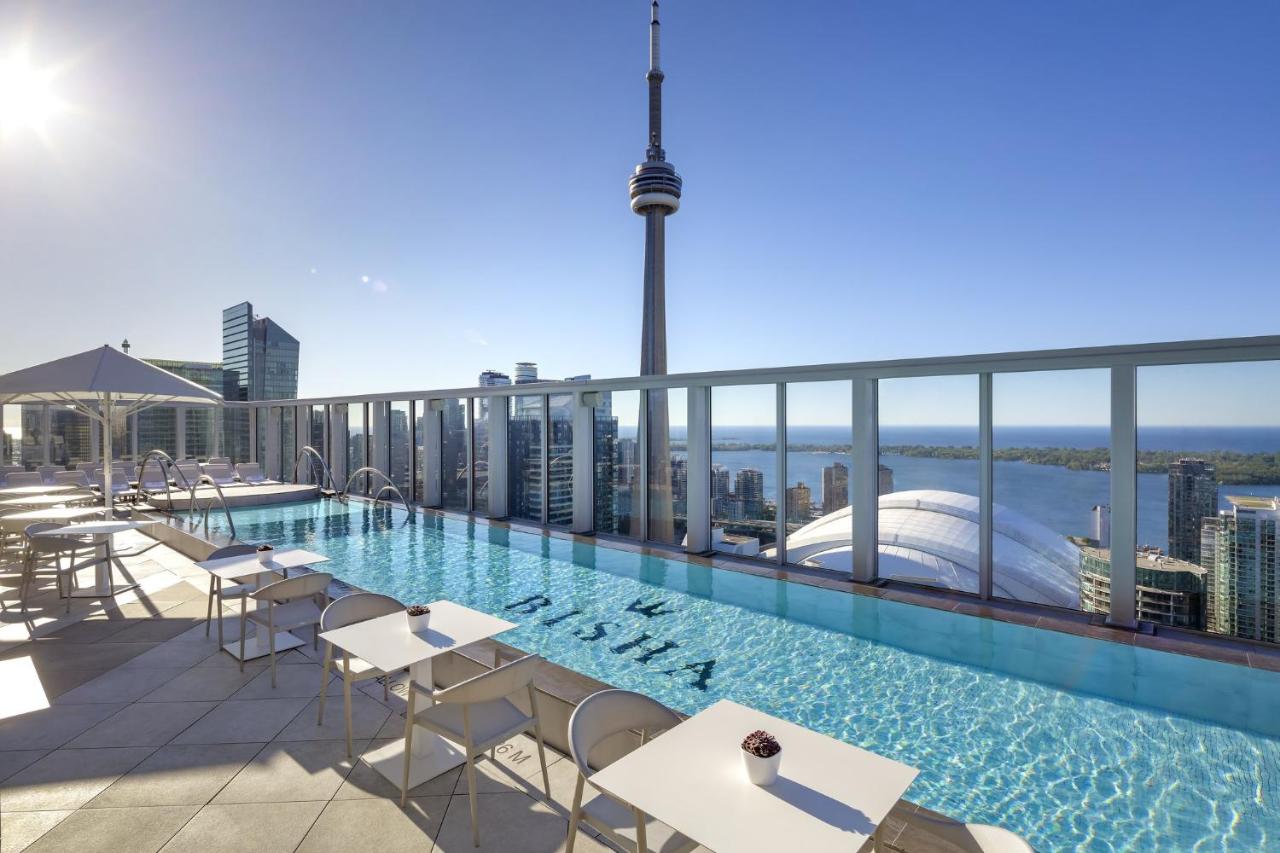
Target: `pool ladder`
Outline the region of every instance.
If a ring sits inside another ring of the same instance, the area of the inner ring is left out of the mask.
[[[412,507],[392,480],[383,472],[375,467],[365,466],[352,473],[348,479],[345,487],[338,496],[339,500],[346,502],[349,498],[350,486],[359,475],[369,473],[382,479],[385,483],[372,497],[373,501],[377,502],[382,499],[382,495],[388,491],[393,492],[403,505],[410,517],[413,512]]]
[[[300,464],[304,458],[309,458],[311,476],[315,477],[315,465],[319,463],[321,475],[318,479],[321,495],[332,496],[338,494],[331,470],[320,453],[313,446],[305,445],[299,451],[295,460],[292,479],[294,483],[298,482],[298,473]],[[329,488],[328,492],[324,489],[327,481]]]

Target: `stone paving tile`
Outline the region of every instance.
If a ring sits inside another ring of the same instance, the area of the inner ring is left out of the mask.
[[[145,805],[206,805],[262,749],[263,744],[168,745],[161,747],[88,803],[86,808],[140,806]]]
[[[215,702],[174,702],[170,703],[134,703],[75,738],[68,746],[86,748],[130,746],[159,746],[166,743],[217,706]]]
[[[275,739],[285,741],[298,740],[320,740],[324,739],[345,740],[346,734],[343,699],[340,695],[327,697],[323,725],[317,725],[319,699],[313,699],[293,721]],[[390,710],[379,702],[357,691],[352,690],[352,738],[357,741],[366,740],[375,736],[391,715]]]
[[[42,638],[0,655],[0,659],[10,659],[16,657],[29,657],[42,675],[62,670],[95,670],[104,671],[122,665],[155,648],[156,643],[124,643],[106,642],[74,643],[61,640]]]
[[[152,753],[153,749],[146,747],[76,750],[64,749],[53,752],[10,777],[0,787],[0,811],[20,811],[79,808]]]
[[[442,853],[462,853],[466,851],[538,851],[544,853],[563,851],[567,837],[567,820],[545,804],[520,793],[503,793],[481,796],[478,801],[478,821],[480,832],[480,847],[473,847],[469,800],[468,796],[453,796],[436,839],[436,850]],[[579,831],[575,843],[575,853],[598,853],[609,849],[589,834]]]
[[[47,754],[50,750],[39,749],[35,750],[0,751],[0,783]]]
[[[227,699],[176,738],[174,743],[216,743],[261,742],[272,740],[307,704],[306,699],[286,698],[236,701]]]
[[[0,853],[17,853],[26,849],[40,837],[74,812],[70,810],[49,810],[43,811],[0,813]]]
[[[190,667],[201,663],[214,656],[225,657],[232,666],[236,663],[229,655],[222,655],[214,643],[179,642],[170,640],[127,662],[124,666],[153,668]]]
[[[164,684],[180,676],[187,669],[182,667],[145,668],[115,668],[60,695],[54,700],[54,704],[91,704],[133,702]]]
[[[198,806],[153,806],[136,808],[81,810],[70,815],[38,839],[28,850],[32,853],[44,853],[48,851],[75,851],[79,853],[155,853],[198,811]]]
[[[334,796],[334,800],[351,799],[386,798],[398,801],[400,794],[399,784],[392,782],[364,761],[357,761],[354,767]],[[448,771],[409,790],[410,798],[451,795],[456,787],[463,768],[459,767]],[[377,740],[370,742],[363,752],[375,750],[393,741],[389,740]]]
[[[103,703],[87,705],[57,705],[0,721],[0,750],[14,750],[38,748],[56,748],[125,707],[125,703]]]
[[[368,846],[371,827],[376,827],[376,844],[380,849],[400,851],[430,851],[450,802],[449,796],[410,798],[403,810],[398,802],[381,799],[342,800],[328,803],[298,849],[299,853],[346,853]]]
[[[301,842],[325,806],[325,802],[293,802],[286,803],[209,805],[201,809],[162,849],[167,853],[292,853]],[[368,827],[367,844],[378,847],[376,828]]]
[[[345,743],[334,741],[274,742],[263,748],[215,797],[214,804],[282,802],[331,799],[352,769],[353,763],[346,758]],[[359,742],[356,746],[357,756],[363,750],[364,744]]]
[[[233,699],[302,698],[314,698],[318,697],[322,676],[322,667],[310,662],[306,662],[297,665],[277,666],[276,686],[272,687],[270,666],[233,695]],[[342,694],[341,683],[330,674],[328,682],[328,696],[340,698]]]
[[[238,690],[256,677],[257,671],[246,670],[243,674],[234,667],[193,667],[180,672],[137,700],[143,703],[181,701],[219,701],[229,698]]]

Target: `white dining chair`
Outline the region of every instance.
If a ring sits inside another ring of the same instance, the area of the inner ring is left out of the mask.
[[[324,610],[321,617],[321,631],[327,631],[397,612],[404,612],[405,606],[395,598],[375,593],[362,592],[349,594],[333,601]],[[351,688],[354,683],[383,677],[384,700],[389,698],[389,674],[358,657],[354,657],[342,649],[343,696],[347,750],[347,758],[352,758],[353,745]],[[333,646],[325,642],[317,722],[318,726],[323,725],[327,691],[333,657]]]
[[[948,819],[922,814],[916,814],[908,818],[908,824],[918,827],[961,853],[1035,853],[1034,848],[1026,841],[1015,833],[1000,827],[985,824],[963,823]]]
[[[536,738],[545,791],[550,801],[549,779],[533,677],[541,658],[537,655],[528,655],[519,659],[439,691],[433,691],[432,686],[410,681],[407,705],[401,807],[407,801],[414,729],[416,724],[464,746],[474,846],[479,846],[478,807],[475,761],[487,750],[520,733],[532,731]],[[531,713],[527,714],[511,701],[509,697],[526,691]],[[435,702],[423,711],[415,711],[416,696],[420,691]]]
[[[82,549],[92,555],[94,545],[91,537],[49,536],[46,531],[63,527],[60,523],[39,522],[27,525],[24,529],[23,569],[19,595],[22,612],[27,611],[30,591],[39,574],[50,574],[55,577],[59,598],[66,597],[66,612],[71,613],[71,593],[76,585],[77,556]],[[67,583],[64,597],[63,581],[65,577]]]
[[[321,604],[333,576],[328,573],[314,572],[269,583],[250,593],[242,599],[240,624],[240,672],[244,670],[244,650],[247,623],[252,622],[267,630],[273,688],[277,685],[275,643],[275,632],[308,627],[313,629],[313,643],[318,644],[318,629],[323,610]],[[249,610],[248,604],[251,599],[255,602],[266,602],[266,608]]]
[[[240,578],[231,584],[224,583],[223,579],[211,573],[208,597],[206,624],[206,636],[209,637],[215,618],[215,604],[219,649],[224,643],[224,602],[241,600],[258,589],[257,572],[252,572]],[[211,560],[240,556],[256,555],[256,546],[249,544],[236,544],[215,549],[206,559]],[[282,579],[282,575],[271,572],[272,581]]]
[[[681,723],[679,716],[656,700],[642,694],[626,690],[610,689],[593,694],[578,705],[569,720],[569,742],[571,757],[579,770],[571,809],[565,853],[573,853],[579,822],[585,822],[621,848],[639,853],[685,853],[697,847],[697,843],[666,824],[592,786],[595,795],[584,803],[583,798],[589,776],[646,742],[650,738]],[[608,756],[601,756],[596,748],[609,739]],[[626,749],[617,735],[631,736],[634,742]]]

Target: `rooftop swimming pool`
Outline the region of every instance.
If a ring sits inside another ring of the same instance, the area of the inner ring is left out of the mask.
[[[321,501],[233,511],[239,539],[310,548],[332,558],[324,568],[354,586],[395,596],[407,603],[447,598],[520,624],[499,639],[616,686],[644,692],[682,711],[693,712],[727,697],[921,768],[908,798],[953,816],[1005,826],[1026,836],[1039,850],[1252,851],[1280,848],[1280,674],[1094,640],[529,534],[352,502]]]

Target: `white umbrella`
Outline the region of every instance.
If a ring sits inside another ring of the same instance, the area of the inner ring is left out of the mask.
[[[223,397],[215,392],[107,346],[99,348],[0,376],[0,405],[45,403],[71,406],[102,425],[104,467],[103,472],[103,489],[107,518],[112,516],[112,418],[115,407],[122,407],[126,417],[149,407],[160,405],[220,405]]]

